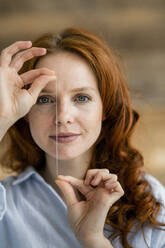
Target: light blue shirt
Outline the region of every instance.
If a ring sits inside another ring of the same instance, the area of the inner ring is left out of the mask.
[[[61,198],[56,192],[40,175],[31,165],[23,172],[16,177],[12,175],[1,181],[0,186],[0,248],[82,248],[71,229],[67,217],[67,206]],[[144,230],[146,242],[150,248],[165,248],[165,231],[162,231],[151,228],[145,227]],[[164,205],[157,219],[165,223],[165,188],[153,177],[147,174],[146,178],[151,184],[155,197]],[[129,234],[129,241],[133,248],[143,248],[147,247],[141,231],[139,231],[134,234]],[[104,234],[107,238],[113,229],[109,225],[105,224]],[[116,239],[112,242],[113,248],[121,248],[123,247],[118,239]]]

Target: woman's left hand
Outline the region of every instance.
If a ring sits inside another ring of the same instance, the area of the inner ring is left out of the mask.
[[[109,210],[114,203],[122,196],[123,196],[124,192],[120,184],[117,180],[117,176],[114,174],[110,174],[108,169],[92,169],[87,171],[85,180],[81,180],[74,177],[68,176],[58,176],[55,182],[59,187],[64,195],[64,199],[68,208],[68,216],[71,227],[76,236],[78,240],[82,245],[87,244],[91,242],[91,240],[96,240],[100,238],[104,239],[103,231],[106,218]],[[74,187],[84,195],[86,200],[80,200],[75,192]]]

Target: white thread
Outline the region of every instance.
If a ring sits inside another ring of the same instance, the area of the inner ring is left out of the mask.
[[[56,175],[57,177],[59,172],[58,163],[58,100],[57,96],[58,86],[57,88],[58,84],[57,79],[56,81],[56,97],[55,101],[56,107],[56,123],[55,121],[56,125]]]

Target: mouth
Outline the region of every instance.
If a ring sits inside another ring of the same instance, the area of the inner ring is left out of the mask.
[[[50,138],[54,140],[55,142],[60,143],[69,143],[76,140],[80,135],[81,134],[71,134],[73,135],[69,134],[71,135],[67,135],[63,136],[65,135],[50,136]]]

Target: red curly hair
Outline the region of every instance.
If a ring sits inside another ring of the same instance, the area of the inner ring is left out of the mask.
[[[100,136],[95,144],[92,159],[89,168],[108,168],[111,172],[116,174],[125,192],[124,196],[115,203],[110,209],[106,219],[106,223],[114,227],[114,232],[112,237],[120,236],[124,248],[131,248],[127,240],[127,236],[137,221],[141,229],[145,223],[157,227],[165,225],[156,221],[161,205],[152,194],[151,187],[145,178],[142,170],[143,164],[143,157],[131,144],[131,137],[137,122],[139,118],[139,114],[132,108],[126,81],[113,52],[102,39],[87,31],[76,28],[66,28],[60,35],[48,34],[43,36],[34,42],[32,46],[47,48],[47,54],[54,53],[58,50],[67,51],[78,54],[84,58],[91,67],[97,78],[98,86],[103,104],[103,110],[106,117],[103,122]],[[45,159],[44,152],[36,145],[31,136],[28,124],[22,117],[7,131],[11,140],[10,145],[2,157],[0,162],[3,166],[19,173],[25,169],[29,164],[34,166],[36,170],[41,171],[45,165]],[[20,72],[21,73],[25,72],[34,68],[40,58],[36,57],[26,62]],[[29,86],[25,86],[27,89]]]

